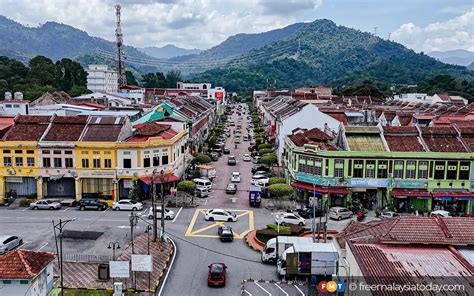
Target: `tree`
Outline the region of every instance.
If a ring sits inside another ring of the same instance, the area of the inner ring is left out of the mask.
[[[266,154],[258,161],[259,163],[269,165],[267,166],[271,167],[277,163],[277,159],[276,154],[272,153],[270,154]]]
[[[179,182],[177,186],[178,191],[181,191],[190,194],[194,194],[194,193],[196,186],[195,181],[185,180],[180,182]]]
[[[263,146],[261,145],[260,144],[258,151],[260,155],[271,154],[273,151],[273,149],[265,148],[260,149],[260,146]]]
[[[210,157],[210,156],[204,154],[201,154],[197,155],[195,159],[196,163],[203,164],[209,163],[213,160]]]
[[[176,88],[177,86],[177,82],[183,81],[183,80],[181,76],[181,72],[177,70],[172,70],[168,72],[167,71],[166,77],[167,87],[172,88]]]
[[[42,56],[37,56],[31,59],[29,64],[30,68],[28,74],[29,79],[32,83],[37,84],[41,86],[51,86],[56,87],[56,81],[55,77],[56,71],[56,67],[54,63],[49,58]]]
[[[259,151],[261,149],[267,149],[271,148],[269,149],[273,148],[273,145],[271,144],[262,144],[258,146]]]
[[[277,183],[279,184],[275,184],[268,186],[267,190],[270,192],[271,196],[276,198],[280,198],[292,195],[294,191],[293,187],[289,185],[285,184],[281,184]]]
[[[142,80],[142,87],[149,88],[163,88],[167,87],[167,81],[163,73],[159,72],[155,72],[157,73],[148,73],[143,75]]]
[[[76,86],[86,88],[87,82],[87,74],[79,63],[75,62],[70,59],[65,58],[56,62],[55,67],[55,74],[56,84],[59,89],[66,92],[70,92],[71,89]]]
[[[83,86],[73,86],[68,93],[73,97],[79,96],[83,94],[87,94],[92,92],[85,87]]]
[[[132,71],[127,70],[125,71],[126,81],[127,85],[133,85],[137,86],[139,85],[137,80]]]
[[[273,177],[269,178],[269,185],[280,184],[286,184],[286,179],[284,178],[276,177]]]

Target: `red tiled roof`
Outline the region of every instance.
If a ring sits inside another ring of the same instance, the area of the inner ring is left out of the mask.
[[[38,141],[46,130],[50,122],[51,116],[39,116],[23,115],[19,115],[16,119],[14,124],[10,130],[4,135],[4,140],[9,141]]]
[[[414,134],[418,134],[418,129],[417,131],[416,127],[402,126],[384,126],[383,128],[384,134],[408,134],[406,133]]]
[[[329,141],[333,138],[317,128],[314,128],[310,130],[302,129],[295,129],[296,132],[289,136],[289,139],[297,146],[301,147],[305,144],[309,144],[316,145],[322,150],[329,150],[333,151],[337,150]]]
[[[164,131],[170,129],[171,125],[158,124],[154,122],[150,122],[148,123],[141,125],[143,126],[138,127],[134,134],[138,136],[156,136],[163,132]]]
[[[384,112],[384,116],[387,121],[390,122],[395,118],[396,114],[395,112]]]
[[[89,125],[85,134],[81,141],[100,142],[115,142],[117,141],[122,130],[122,125],[109,125],[105,124],[103,125]]]
[[[398,119],[400,123],[401,126],[408,126],[410,123],[412,119],[412,115],[398,115]]]
[[[396,152],[394,151],[403,152],[408,152],[421,151],[419,152],[425,151],[424,147],[422,145],[419,140],[420,139],[416,136],[408,135],[399,135],[395,136],[389,135],[384,135],[384,137],[390,150],[391,151]]]
[[[347,117],[344,112],[336,112],[324,111],[322,112],[332,117],[345,125],[346,125],[348,121],[347,122]]]
[[[51,127],[46,135],[42,140],[49,141],[78,141],[86,125],[88,118],[84,116],[58,116],[53,119],[54,120]]]
[[[165,174],[164,175],[164,183],[166,183],[175,182],[180,180],[180,178],[175,175],[171,173],[167,173]],[[140,180],[146,184],[149,185],[151,185],[152,181],[152,176],[142,176],[144,177],[140,177]],[[157,185],[161,183],[161,180],[159,174],[158,174],[155,181],[156,181]]]
[[[446,93],[441,93],[443,94],[438,94],[438,96],[439,96],[441,100],[446,101],[450,101],[450,96]]]
[[[466,152],[466,150],[460,141],[457,137],[457,131],[452,127],[446,127],[442,126],[440,127],[421,127],[423,139],[426,144],[431,151],[436,152]]]
[[[54,260],[55,256],[53,253],[45,252],[38,252],[27,250],[17,250],[8,252],[0,257],[0,279],[30,279],[36,277],[50,262]]]

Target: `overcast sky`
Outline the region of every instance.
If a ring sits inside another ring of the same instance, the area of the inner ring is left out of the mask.
[[[375,26],[379,36],[386,39],[391,32],[391,39],[399,42],[417,51],[464,49],[474,51],[474,40],[473,36],[474,16],[474,0],[124,0],[119,2],[122,6],[122,13],[124,40],[126,44],[138,47],[172,44],[187,48],[209,48],[223,41],[228,37],[237,33],[255,33],[282,27],[295,22],[305,22],[323,18],[330,19],[338,24],[374,33]],[[115,16],[114,11],[115,0],[0,0],[0,13],[23,24],[37,26],[47,21],[55,21],[71,25],[86,31],[90,34],[110,40],[114,39]]]

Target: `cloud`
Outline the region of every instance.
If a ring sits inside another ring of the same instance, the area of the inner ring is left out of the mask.
[[[322,4],[322,0],[259,0],[258,2],[262,9],[264,14],[275,15],[286,15],[295,13],[306,10],[312,10],[318,7]]]
[[[403,44],[417,51],[431,52],[432,51],[443,51],[455,49],[462,49],[474,51],[474,37],[473,33],[474,23],[474,8],[471,8],[470,10],[461,15],[449,20],[442,22],[431,23],[424,27],[419,27],[412,23],[403,24],[395,31],[391,35],[394,40]]]

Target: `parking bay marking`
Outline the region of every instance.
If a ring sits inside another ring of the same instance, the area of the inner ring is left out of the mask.
[[[211,228],[225,225],[223,221],[216,221],[213,223],[193,231],[197,219],[200,214],[206,215],[205,214],[206,209],[196,209],[196,210],[191,220],[187,230],[185,236],[195,237],[212,238],[216,238],[220,237],[216,235],[199,234]],[[248,215],[248,229],[240,234],[234,232],[234,238],[239,239],[243,239],[245,235],[254,229],[253,211],[249,210],[230,210],[236,212],[244,212],[236,216],[239,218]]]

